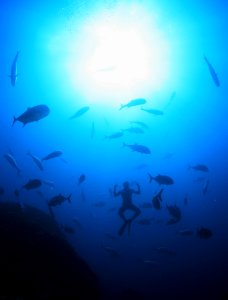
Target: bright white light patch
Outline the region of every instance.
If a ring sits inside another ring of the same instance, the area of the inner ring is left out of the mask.
[[[98,10],[88,16],[77,29],[77,34],[71,27],[71,34],[62,41],[62,47],[68,49],[64,58],[65,73],[74,88],[78,90],[84,96],[95,102],[106,103],[108,98],[110,106],[119,102],[127,101],[131,98],[143,97],[161,88],[169,76],[169,50],[168,43],[152,22],[152,16],[140,6],[131,6],[126,4],[125,6],[121,5],[112,9],[103,11]]]

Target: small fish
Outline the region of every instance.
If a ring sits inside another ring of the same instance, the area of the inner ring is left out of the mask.
[[[18,117],[14,117],[12,125],[13,126],[16,121],[22,122],[24,126],[28,123],[38,121],[43,118],[49,115],[50,111],[50,109],[45,105],[39,105],[29,108],[23,113]]]
[[[81,174],[79,178],[78,179],[78,185],[79,185],[85,181],[86,177],[84,174]]]
[[[164,108],[164,109],[168,109],[166,108],[172,103],[176,96],[176,92],[174,91],[171,95],[167,104]]]
[[[217,87],[221,86],[220,85],[220,82],[218,77],[213,67],[205,55],[204,58],[204,59],[209,69],[209,71],[214,82]]]
[[[145,104],[147,101],[143,98],[138,98],[134,99],[128,102],[129,103],[122,105],[121,103],[121,106],[119,110],[123,110],[122,109],[127,107],[128,108],[136,106]]]
[[[149,181],[151,184],[152,180],[156,181],[159,185],[170,185],[174,184],[174,180],[169,176],[165,175],[160,175],[160,174],[154,177],[152,176],[148,173],[149,177]]]
[[[209,170],[207,166],[203,164],[197,164],[194,166],[189,166],[189,169],[193,169],[197,171],[208,172],[209,172]]]
[[[121,131],[119,132],[117,132],[112,134],[108,136],[105,136],[105,139],[114,139],[119,138],[123,136],[123,132]]]
[[[204,196],[208,191],[209,181],[208,179],[207,179],[204,184],[203,187],[202,191]]]
[[[66,197],[61,194],[60,194],[56,196],[55,196],[49,200],[48,205],[51,206],[56,206],[61,204],[67,200],[70,204],[71,202],[71,198],[72,194],[71,194],[67,197]]]
[[[180,230],[179,233],[181,236],[192,236],[194,233],[194,231],[190,229],[183,229],[185,230]]]
[[[129,144],[123,143],[123,146],[130,148],[132,151],[141,153],[146,154],[151,154],[151,150],[146,146],[138,144],[135,144],[137,143],[131,145]]]
[[[158,115],[162,115],[165,113],[163,111],[155,109],[146,109],[142,108],[140,109],[151,114]]]
[[[115,249],[111,247],[107,246],[104,246],[103,244],[102,248],[109,254],[111,258],[120,258],[120,253]]]
[[[197,232],[197,236],[201,239],[208,239],[212,237],[213,235],[212,231],[209,229],[205,227],[202,227],[198,229]]]
[[[173,256],[177,255],[176,254],[176,251],[173,250],[166,247],[159,247],[153,250],[157,251],[159,253],[168,255]]]
[[[150,266],[154,267],[158,266],[158,263],[156,261],[148,259],[144,259],[143,262],[144,264]]]
[[[46,160],[52,159],[58,157],[62,155],[62,151],[57,151],[59,150],[55,151],[54,151],[45,156],[41,159],[41,161]]]
[[[15,159],[12,154],[8,153],[4,155],[4,157],[8,162],[11,166],[17,170],[18,175],[20,175],[21,171],[21,169],[19,168],[17,163]]]
[[[54,188],[55,184],[53,181],[47,180],[42,180],[43,184],[47,185],[48,186],[52,189]]]
[[[89,106],[85,106],[81,108],[71,117],[70,118],[70,119],[74,119],[79,117],[86,113],[90,108]]]
[[[144,130],[142,128],[138,127],[130,127],[126,129],[123,129],[123,132],[128,131],[126,132],[138,134],[143,134],[144,132]]]
[[[23,186],[24,189],[29,190],[35,189],[40,187],[42,184],[41,180],[37,179],[33,179],[31,180],[30,180],[24,185]]]
[[[148,124],[147,126],[144,122],[138,121],[130,121],[130,123],[138,125],[144,128],[145,129],[149,129]]]
[[[30,153],[28,150],[27,155],[31,157],[34,162],[40,170],[43,170],[43,166],[41,160],[36,156],[32,154],[31,155],[31,151]]]
[[[11,85],[14,86],[16,85],[16,81],[18,76],[17,69],[17,64],[20,51],[17,51],[17,52],[12,63],[11,68],[11,72],[9,76],[10,77]]]

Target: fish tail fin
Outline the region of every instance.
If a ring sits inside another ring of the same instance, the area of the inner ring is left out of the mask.
[[[15,122],[17,121],[17,119],[14,115],[13,120],[13,122],[11,127],[13,127]]]
[[[120,110],[121,110],[125,107],[124,106],[122,103],[119,109]]]
[[[151,176],[152,175],[148,173],[149,179],[149,183],[151,183],[153,179],[153,177]]]
[[[68,202],[71,203],[71,198],[72,194],[70,194],[67,198]]]

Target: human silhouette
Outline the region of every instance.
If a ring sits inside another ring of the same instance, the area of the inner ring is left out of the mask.
[[[132,194],[139,194],[142,192],[138,183],[136,183],[137,187],[137,191],[129,187],[129,181],[128,183],[127,181],[123,183],[123,189],[117,192],[116,190],[118,185],[114,185],[114,191],[113,195],[116,197],[121,196],[123,201],[121,206],[118,212],[119,215],[124,222],[122,226],[120,228],[118,233],[121,235],[123,234],[127,226],[128,226],[128,234],[130,234],[130,229],[132,221],[136,218],[141,214],[141,210],[132,203]],[[125,211],[127,210],[131,210],[135,213],[134,214],[131,218],[127,219],[125,216]]]

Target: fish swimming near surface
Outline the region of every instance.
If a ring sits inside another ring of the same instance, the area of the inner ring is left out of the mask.
[[[204,227],[200,227],[202,228],[197,229],[197,236],[201,239],[208,239],[212,237],[213,235],[212,231],[208,228]]]
[[[43,170],[43,166],[41,161],[38,157],[34,155],[29,151],[28,150],[27,155],[31,157],[34,162],[40,170]]]
[[[130,144],[132,145],[124,143],[123,142],[123,146],[130,148],[133,152],[137,152],[145,154],[151,154],[151,150],[146,146],[135,143],[136,144]]]
[[[58,157],[62,155],[62,151],[60,151],[56,150],[58,151],[54,151],[45,156],[40,160],[42,161],[52,159]]]
[[[140,109],[151,114],[158,115],[162,115],[165,113],[163,111],[155,109],[146,109],[142,108]]]
[[[42,185],[42,181],[38,179],[33,179],[31,180],[30,180],[24,185],[23,186],[24,189],[29,190],[35,189],[40,187]]]
[[[78,179],[78,185],[79,185],[85,181],[86,177],[84,174],[81,174],[79,178]]]
[[[144,128],[145,129],[149,129],[148,125],[141,121],[130,121],[130,123],[138,125]]]
[[[17,163],[15,159],[12,154],[8,153],[4,155],[4,158],[8,161],[11,166],[17,170],[18,175],[20,175],[21,171],[21,169],[19,168]]]
[[[11,85],[14,86],[16,85],[16,81],[18,76],[17,69],[17,64],[20,51],[17,51],[17,52],[13,60],[11,67],[11,72],[9,76],[10,77]]]
[[[161,209],[161,205],[160,203],[162,200],[162,196],[161,198],[163,190],[162,188],[152,199],[152,204],[155,209],[159,210]]]
[[[71,117],[70,118],[70,119],[74,119],[79,117],[86,113],[90,108],[89,106],[85,106],[81,108]]]
[[[144,131],[142,128],[138,127],[130,127],[122,130],[124,131],[122,132],[128,131],[126,132],[137,134],[143,134],[144,132]]]
[[[121,131],[114,133],[108,136],[105,136],[105,139],[114,139],[122,137],[124,133]]]
[[[174,184],[174,180],[169,176],[165,175],[160,175],[160,174],[154,177],[150,174],[148,172],[149,177],[149,181],[151,184],[152,180],[156,181],[159,185],[170,185]]]
[[[14,117],[14,119],[12,125],[13,126],[16,121],[22,122],[24,126],[29,123],[38,121],[43,118],[44,118],[49,115],[50,111],[49,107],[45,105],[38,105],[33,107],[27,108],[27,110],[18,117]]]
[[[197,164],[194,166],[189,166],[189,169],[193,169],[197,171],[208,172],[209,172],[209,170],[207,166],[203,164]]]
[[[71,202],[71,198],[72,194],[71,194],[67,197],[66,197],[61,194],[60,194],[56,196],[55,196],[48,201],[48,205],[50,206],[54,206],[61,205],[63,202],[68,201],[70,204]]]
[[[121,106],[119,110],[123,110],[122,109],[127,107],[128,108],[136,106],[145,104],[147,101],[143,98],[138,98],[134,99],[128,102],[129,103],[122,105],[121,103]]]
[[[217,87],[220,87],[220,82],[218,77],[213,67],[205,55],[204,54],[204,59],[209,69],[209,71],[214,82]]]

